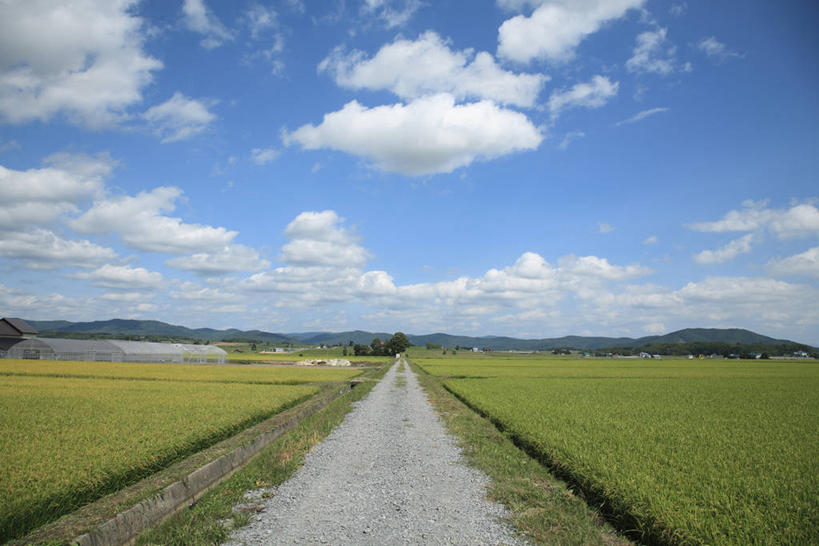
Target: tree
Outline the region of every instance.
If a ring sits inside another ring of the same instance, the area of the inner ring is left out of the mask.
[[[362,356],[366,355],[370,352],[370,348],[366,345],[355,344],[353,349],[355,357],[356,356]]]
[[[377,337],[372,340],[370,345],[373,355],[383,355],[383,346],[381,340]]]
[[[393,355],[405,352],[411,344],[409,340],[405,334],[401,332],[396,332],[389,341],[386,345],[387,353]]]

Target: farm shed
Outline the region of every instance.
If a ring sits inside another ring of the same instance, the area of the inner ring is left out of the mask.
[[[184,351],[179,348],[176,344],[119,340],[107,340],[106,342],[112,344],[121,352],[121,356],[113,361],[132,362],[165,362],[180,363],[184,361]]]
[[[90,361],[180,363],[186,362],[207,363],[224,363],[228,354],[219,347],[200,345],[176,344],[114,340],[83,340],[48,338],[33,338],[20,341],[11,346],[7,352],[7,358],[30,359]]]
[[[41,338],[32,338],[21,341],[7,351],[7,358],[59,360],[106,361],[112,361],[116,357],[121,356],[121,351],[115,346],[105,341]]]
[[[16,318],[6,318],[0,319],[0,358],[5,357],[9,349],[21,341],[37,334],[37,330],[32,327],[22,319]]]
[[[184,352],[184,362],[193,363],[225,363],[228,353],[219,347],[208,345],[182,344],[175,344],[181,347]]]

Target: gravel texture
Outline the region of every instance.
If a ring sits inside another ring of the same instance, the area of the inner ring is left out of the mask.
[[[409,366],[399,373],[397,360],[380,383],[347,416],[343,423],[307,456],[304,466],[289,480],[264,495],[271,497],[263,502],[260,491],[249,493],[245,501],[263,503],[249,525],[233,532],[229,544],[521,544],[501,518],[505,515],[503,507],[485,500],[486,476],[463,463],[460,450],[446,431],[426,398]]]

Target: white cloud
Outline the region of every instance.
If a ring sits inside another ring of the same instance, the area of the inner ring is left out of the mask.
[[[768,262],[767,267],[772,274],[779,276],[811,276],[819,278],[819,246],[808,249],[804,252],[780,260],[775,259]]]
[[[85,240],[67,240],[60,237],[50,230],[42,229],[35,229],[28,231],[6,231],[0,239],[0,256],[20,260],[29,268],[38,269],[53,269],[66,266],[81,267],[94,267],[100,264],[117,258],[117,253],[112,249],[100,246]]]
[[[253,4],[247,11],[245,15],[246,20],[251,32],[251,35],[254,39],[259,37],[262,33],[279,28],[278,15],[276,11],[272,8],[266,7],[259,4]]]
[[[582,107],[594,109],[604,106],[609,99],[617,94],[620,82],[611,82],[607,77],[596,75],[587,83],[579,83],[564,91],[554,91],[550,96],[548,103],[549,110],[553,118],[557,117],[562,111],[571,108]]]
[[[621,121],[616,123],[615,125],[620,126],[626,124],[630,124],[635,123],[642,120],[660,113],[666,112],[671,109],[667,107],[658,107],[644,110],[627,119]]]
[[[251,152],[251,157],[252,161],[258,165],[263,165],[272,161],[276,159],[280,154],[279,150],[272,148],[260,149],[262,148],[254,148]]]
[[[214,105],[216,101],[189,99],[177,91],[172,97],[163,103],[149,108],[142,116],[154,129],[155,133],[165,143],[187,139],[206,130],[217,117],[207,109]]]
[[[650,268],[636,264],[625,266],[619,266],[609,263],[607,259],[594,256],[586,256],[580,257],[572,255],[568,255],[558,259],[558,264],[562,273],[568,275],[570,283],[575,283],[578,277],[587,278],[595,278],[601,280],[618,281],[638,278],[653,273]]]
[[[722,263],[733,259],[738,255],[750,252],[754,238],[753,234],[748,234],[744,236],[732,241],[720,248],[715,250],[705,250],[695,255],[694,259],[697,263],[704,264]]]
[[[394,28],[403,25],[409,21],[417,10],[424,4],[419,0],[363,0],[363,2],[361,10],[363,14],[373,16],[379,19],[386,28]]]
[[[505,21],[499,28],[498,56],[522,63],[529,62],[534,59],[546,59],[552,61],[565,61],[574,57],[576,48],[585,37],[598,31],[606,22],[623,17],[628,10],[642,6],[645,0],[589,0],[580,2],[566,0],[516,1],[500,1],[501,6],[510,9],[521,10],[527,6],[536,7],[530,17],[519,15]]]
[[[270,262],[261,258],[257,251],[244,245],[235,244],[224,247],[218,251],[197,253],[190,256],[178,257],[166,261],[167,265],[179,269],[192,271],[203,275],[258,271],[270,267]]]
[[[146,269],[141,267],[119,266],[107,264],[91,272],[70,275],[70,277],[89,281],[96,286],[108,288],[132,290],[147,289],[157,289],[161,287],[164,282],[164,278],[159,272],[151,272]]]
[[[357,244],[357,240],[351,232],[339,225],[344,221],[333,210],[319,212],[302,212],[288,225],[284,233],[291,239],[282,249],[282,259],[285,263],[297,266],[322,266],[359,267],[365,264],[369,254],[366,250]]]
[[[77,0],[69,5],[48,0],[24,0],[0,2],[0,119],[12,123],[23,123],[35,120],[46,121],[61,113],[73,122],[92,127],[111,125],[127,117],[127,108],[141,101],[143,89],[152,82],[153,72],[162,68],[162,63],[143,52],[142,19],[133,16],[136,0]]]
[[[100,297],[105,300],[111,301],[122,302],[134,302],[143,301],[146,299],[146,295],[144,293],[136,292],[110,292],[104,294]]]
[[[226,41],[233,40],[233,33],[222,24],[209,8],[205,5],[204,0],[184,0],[183,8],[183,15],[184,21],[188,29],[194,32],[204,35],[204,37],[200,43],[205,49],[212,49],[220,46]]]
[[[13,139],[4,142],[0,140],[0,153],[10,151],[16,150],[20,150],[21,146],[17,140]]]
[[[113,197],[96,201],[90,209],[77,219],[69,222],[70,227],[81,233],[117,233],[126,245],[139,250],[174,254],[183,254],[191,252],[207,252],[214,248],[221,248],[229,244],[238,233],[221,227],[216,228],[204,225],[183,223],[181,219],[169,217],[161,213],[174,211],[176,200],[181,197],[183,191],[174,187],[159,187],[149,192],[142,192],[134,197],[129,196]]]
[[[669,9],[669,13],[673,16],[678,17],[685,13],[687,9],[687,2],[676,3],[671,5]]]
[[[760,304],[797,303],[814,291],[805,289],[806,287],[772,279],[744,277],[713,277],[697,283],[693,282],[688,283],[677,292],[686,301],[691,303],[732,304]]]
[[[767,208],[767,201],[757,201],[744,201],[742,209],[729,211],[723,218],[717,221],[692,223],[687,226],[695,231],[710,232],[757,231],[768,229],[781,239],[819,235],[819,210],[815,205],[807,203],[797,204],[787,209],[773,209]]]
[[[566,134],[557,147],[562,150],[566,150],[572,141],[585,137],[586,135],[583,131],[571,131]]]
[[[659,241],[658,237],[654,235],[652,235],[643,240],[642,244],[645,245],[653,245],[658,243]]]
[[[603,222],[598,222],[599,233],[604,234],[610,233],[611,232],[615,230],[615,227],[610,225],[610,224]]]
[[[39,169],[31,169],[24,171],[13,170],[0,166],[0,194],[4,197],[0,201],[0,227],[7,230],[46,225],[65,213],[77,211],[77,206],[103,194],[104,186],[104,178],[109,175],[115,163],[105,156],[93,157],[60,153],[48,157],[43,161],[49,166]]]
[[[472,50],[455,51],[435,32],[427,31],[414,41],[400,38],[384,46],[372,57],[368,59],[361,51],[345,52],[339,47],[320,63],[319,72],[330,71],[339,86],[355,89],[389,90],[404,99],[413,99],[426,95],[444,92],[452,94],[458,100],[469,98],[490,99],[500,103],[526,107],[532,107],[548,77],[540,74],[518,74],[501,69],[489,53],[481,52],[474,54]]]
[[[440,94],[418,99],[406,105],[400,104],[367,108],[355,101],[349,102],[340,110],[325,115],[322,123],[317,126],[305,125],[284,136],[285,143],[297,142],[306,149],[328,148],[345,152],[367,159],[378,169],[412,176],[437,173],[447,173],[478,160],[489,160],[518,151],[537,149],[543,138],[540,132],[523,114],[501,108],[488,100],[456,106],[453,95]]]
[[[718,61],[723,62],[733,57],[740,58],[743,56],[742,55],[728,49],[725,44],[721,43],[713,36],[702,39],[697,45],[698,49],[707,55],[708,57],[717,59]]]
[[[633,54],[626,63],[626,68],[632,72],[653,73],[663,75],[670,74],[676,70],[676,63],[675,58],[676,48],[668,44],[666,28],[657,28],[656,30],[643,32],[637,36]]]
[[[668,332],[668,330],[664,324],[657,322],[652,322],[654,323],[645,324],[643,329],[650,334],[660,335]]]

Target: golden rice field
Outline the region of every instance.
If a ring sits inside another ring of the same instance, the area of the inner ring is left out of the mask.
[[[507,431],[536,456],[566,476],[596,502],[604,501],[623,529],[635,531],[641,541],[692,544],[819,544],[819,364],[812,362],[700,360],[525,360],[467,359],[419,359],[425,371],[446,378],[444,386]]]
[[[37,375],[61,377],[91,377],[121,379],[145,379],[187,381],[294,384],[344,380],[357,376],[361,373],[359,369],[341,368],[307,368],[207,365],[106,362],[50,361],[12,359],[0,359],[0,375]]]
[[[319,381],[350,378],[355,370],[263,368],[105,363],[78,363],[35,361],[0,361],[0,542],[20,535],[106,494],[119,489],[301,401],[319,392],[317,385],[278,385],[272,383]]]

